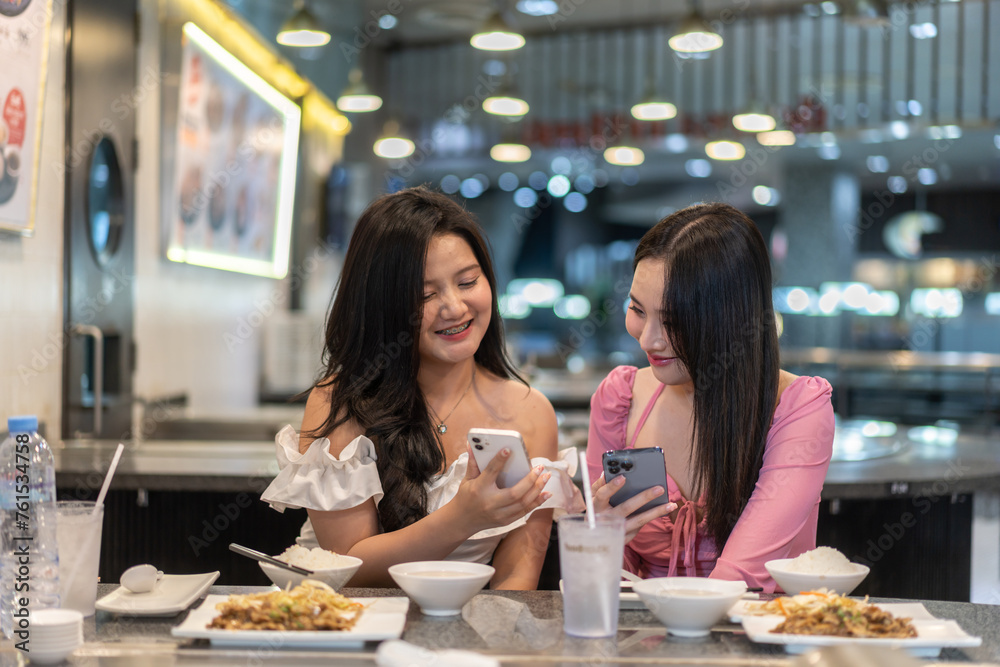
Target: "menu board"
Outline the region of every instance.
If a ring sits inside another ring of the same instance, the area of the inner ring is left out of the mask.
[[[0,228],[28,235],[33,231],[37,184],[38,159],[40,148],[41,114],[46,74],[48,35],[52,10],[51,0],[0,0],[0,92]]]
[[[184,25],[173,186],[165,224],[169,225],[167,255],[170,260],[281,279],[287,272],[294,197],[301,110],[298,105],[280,93],[192,23]]]

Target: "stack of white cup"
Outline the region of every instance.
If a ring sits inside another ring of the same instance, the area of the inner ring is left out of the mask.
[[[62,661],[83,643],[83,616],[80,612],[70,609],[53,608],[34,611],[30,617],[29,651],[26,656],[33,664],[54,664]]]

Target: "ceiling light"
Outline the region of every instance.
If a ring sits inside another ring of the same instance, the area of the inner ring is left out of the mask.
[[[524,37],[506,22],[500,12],[496,12],[486,20],[482,27],[470,40],[471,45],[477,49],[493,51],[505,51],[518,49],[524,46],[525,42]]]
[[[884,173],[888,172],[890,164],[888,159],[886,156],[878,155],[871,155],[866,158],[866,164],[869,170],[873,173]]]
[[[531,150],[527,145],[516,143],[498,143],[491,148],[490,153],[491,158],[499,162],[506,162],[510,163],[527,161],[531,156]]]
[[[547,16],[556,14],[559,10],[559,4],[554,0],[518,0],[516,7],[518,11],[531,16]]]
[[[295,12],[281,27],[276,38],[277,43],[287,46],[298,47],[313,47],[322,46],[330,42],[331,36],[327,31],[323,29],[315,16],[303,3],[297,3]]]
[[[888,11],[888,3],[884,0],[854,0],[847,3],[843,14],[846,21],[864,27],[888,27],[891,23]]]
[[[642,150],[637,147],[623,146],[613,146],[606,149],[604,153],[604,158],[608,163],[620,166],[636,166],[644,163],[644,154]]]
[[[701,53],[715,50],[723,46],[723,38],[709,27],[703,17],[695,10],[688,14],[686,18],[682,21],[677,33],[668,40],[669,46],[675,51],[683,53]]]
[[[640,103],[633,106],[631,109],[632,116],[640,120],[654,121],[671,119],[677,115],[677,109],[675,105],[665,101],[659,100],[654,97],[650,96]]]
[[[388,121],[384,127],[382,137],[376,141],[373,147],[375,154],[381,157],[389,159],[399,159],[407,157],[414,152],[415,146],[413,142],[401,134],[399,123],[394,121]]]
[[[796,138],[793,132],[786,130],[772,130],[774,131],[761,132],[756,135],[757,140],[761,145],[770,146],[790,146],[796,144]]]
[[[713,141],[706,144],[705,151],[709,158],[719,160],[741,160],[745,155],[745,148],[741,143],[727,140],[721,140],[719,141]]]
[[[516,96],[493,96],[485,99],[482,104],[483,110],[494,115],[509,116],[522,116],[529,112],[530,107],[526,101]]]
[[[353,68],[349,75],[349,83],[335,103],[342,112],[370,112],[379,109],[382,105],[382,100],[379,96],[372,94],[363,81],[362,73],[359,68]]]
[[[747,132],[762,132],[774,130],[776,126],[776,121],[774,117],[769,114],[758,105],[752,103],[745,112],[733,116],[732,121],[734,127],[739,130]]]

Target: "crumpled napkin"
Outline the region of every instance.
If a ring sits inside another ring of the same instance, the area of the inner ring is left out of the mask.
[[[435,651],[424,648],[402,640],[391,640],[382,642],[376,653],[376,664],[380,667],[500,667],[500,662],[496,659],[469,651],[452,649]]]

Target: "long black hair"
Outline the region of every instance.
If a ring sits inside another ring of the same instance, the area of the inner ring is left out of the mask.
[[[331,388],[330,412],[324,423],[309,435],[324,437],[349,420],[359,425],[376,446],[378,468],[384,495],[377,508],[382,529],[389,532],[409,525],[427,515],[426,481],[442,471],[446,457],[438,434],[433,427],[426,402],[417,380],[420,361],[418,345],[422,317],[424,272],[427,248],[433,236],[454,234],[468,242],[493,293],[490,323],[474,358],[477,365],[500,377],[522,380],[507,356],[498,306],[495,274],[485,237],[472,215],[445,195],[418,187],[379,197],[361,215],[350,240],[326,327],[323,375],[313,388]]]
[[[762,464],[766,440],[776,406],[779,378],[779,347],[772,302],[771,267],[766,245],[758,228],[745,214],[726,204],[714,203],[690,206],[665,217],[644,235],[635,252],[634,267],[647,258],[665,260],[665,287],[662,306],[663,322],[676,357],[687,367],[694,385],[693,423],[695,436],[693,451],[695,497],[706,495],[706,524],[720,552],[754,490]]]

